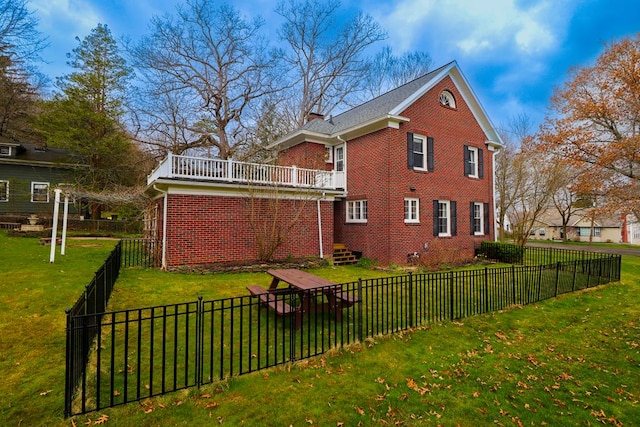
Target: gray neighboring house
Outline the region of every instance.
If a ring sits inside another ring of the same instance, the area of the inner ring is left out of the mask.
[[[40,144],[17,142],[6,139],[0,139],[0,216],[4,217],[25,218],[32,214],[48,217],[52,215],[54,203],[54,189],[61,185],[75,183],[76,171],[79,167],[78,156],[67,150],[49,147]],[[70,212],[75,212],[75,207],[70,204]]]

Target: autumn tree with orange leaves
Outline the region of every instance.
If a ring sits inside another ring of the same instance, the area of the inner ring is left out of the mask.
[[[552,153],[564,162],[582,170],[577,188],[580,192],[606,196],[606,201],[610,209],[634,211],[640,211],[640,33],[632,38],[628,38],[609,44],[593,66],[576,68],[570,71],[570,77],[564,87],[557,89],[551,99],[551,113],[545,121],[534,140],[539,149]]]

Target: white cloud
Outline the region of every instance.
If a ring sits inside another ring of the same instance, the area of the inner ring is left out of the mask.
[[[468,0],[443,0],[436,2],[432,0],[400,0],[391,11],[378,8],[376,17],[390,33],[391,40],[398,51],[415,50],[427,50],[424,46],[438,46],[447,50],[449,55],[456,57],[460,56],[477,57],[489,54],[498,55],[507,55],[513,53],[520,55],[543,55],[556,49],[561,45],[568,23],[568,16],[574,6],[569,2],[559,2],[552,0],[540,0],[523,4],[513,0],[472,1]]]
[[[62,32],[72,38],[77,35],[82,37],[85,35],[100,22],[100,17],[88,1],[82,0],[32,0],[29,5],[39,18],[39,24],[43,32],[50,34],[53,32]]]

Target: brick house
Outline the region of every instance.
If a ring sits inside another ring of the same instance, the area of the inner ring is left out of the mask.
[[[169,156],[149,178],[149,189],[157,199],[156,229],[164,239],[165,265],[248,260],[253,259],[257,252],[253,228],[248,221],[248,199],[255,200],[252,191],[262,188],[261,201],[264,209],[272,197],[263,188],[273,188],[275,175],[281,207],[295,210],[301,199],[311,200],[296,219],[296,227],[274,256],[328,256],[335,243],[343,244],[356,253],[384,264],[406,263],[409,255],[426,256],[444,250],[463,258],[472,257],[476,242],[494,238],[494,217],[493,154],[503,145],[498,134],[456,63],[452,62],[417,79],[334,117],[314,116],[301,128],[275,142],[272,148],[278,151],[279,166],[254,165],[236,176],[233,171],[246,167],[236,162]]]

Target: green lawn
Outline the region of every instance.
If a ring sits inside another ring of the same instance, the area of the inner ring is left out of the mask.
[[[215,385],[180,392],[66,420],[62,419],[64,376],[64,309],[71,305],[106,256],[114,242],[69,242],[97,247],[69,246],[68,255],[51,266],[48,262],[48,247],[39,246],[37,240],[4,237],[0,232],[0,259],[6,267],[0,286],[0,365],[2,371],[0,419],[1,425],[91,425],[97,423],[116,425],[257,425],[292,426],[413,425],[633,425],[638,420],[640,392],[640,308],[637,303],[640,257],[624,257],[622,282],[611,285],[489,315],[484,315],[377,339],[318,358],[234,378]],[[196,297],[217,298],[246,294],[246,284],[269,284],[269,276],[257,273],[187,275],[140,269],[125,270],[115,290],[114,308],[182,302]],[[385,273],[353,267],[315,269],[315,273],[339,282],[381,275]]]

